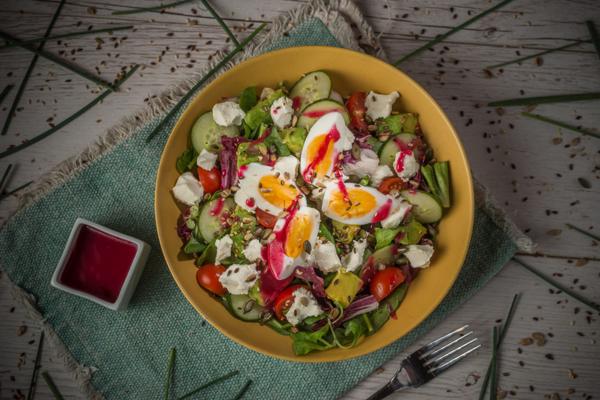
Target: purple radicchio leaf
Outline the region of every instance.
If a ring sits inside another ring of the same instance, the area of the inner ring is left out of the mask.
[[[351,319],[356,316],[370,312],[378,308],[379,304],[375,297],[372,295],[365,295],[367,296],[358,297],[344,310],[344,314],[342,318],[335,324],[338,326]]]
[[[221,136],[222,150],[219,155],[221,175],[221,189],[227,189],[236,183],[237,177],[237,166],[236,151],[239,143],[247,141],[247,139],[237,136],[235,137]]]
[[[312,291],[317,297],[326,298],[326,295],[324,286],[324,282],[323,278],[318,275],[313,267],[297,267],[294,272],[294,276],[311,284],[312,286]]]

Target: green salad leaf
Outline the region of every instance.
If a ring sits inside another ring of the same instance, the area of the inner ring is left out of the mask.
[[[387,246],[391,244],[398,233],[402,231],[402,226],[397,228],[375,228],[375,235],[376,243],[375,250],[378,250]]]
[[[391,315],[391,310],[395,310],[397,309],[407,293],[408,285],[405,283],[398,287],[395,291],[382,301],[380,303],[377,309],[367,314],[372,325],[372,330],[365,333],[368,335],[372,335],[382,327],[389,319]]]
[[[272,127],[271,132],[264,142],[268,146],[273,146],[276,151],[278,156],[281,157],[291,155],[290,149],[288,147],[283,141],[278,131],[275,127]]]
[[[325,340],[324,337],[329,331],[329,325],[325,325],[315,332],[305,332],[301,331],[296,333],[291,334],[293,342],[292,345],[293,350],[296,355],[305,355],[313,351],[327,350],[335,346],[335,344]]]
[[[297,127],[291,127],[280,130],[280,136],[282,141],[295,156],[299,158],[307,135],[307,132],[305,128]]]
[[[232,249],[232,256],[236,259],[245,259],[243,252],[247,241],[244,238],[249,232],[254,238],[257,225],[256,217],[251,213],[238,206],[236,206],[233,213],[233,217],[237,220],[231,226],[229,234],[233,242]]]
[[[193,169],[196,164],[196,160],[199,154],[192,148],[188,148],[177,158],[176,163],[176,168],[179,173],[182,174]]]
[[[195,263],[197,266],[201,266],[208,263],[214,263],[215,261],[216,255],[216,251],[215,240],[214,240],[207,244],[205,248],[200,255],[196,260]]]
[[[379,120],[376,122],[377,128],[377,132],[380,133],[387,132],[396,135],[402,133],[409,133],[414,134],[416,130],[416,126],[418,122],[418,118],[416,114],[410,113],[406,113],[402,114],[395,114]]]
[[[333,235],[337,241],[347,244],[351,243],[360,230],[360,225],[354,225],[346,224],[333,220],[332,219]]]
[[[240,107],[244,112],[248,112],[253,107],[257,104],[258,100],[257,89],[255,86],[251,86],[244,89],[241,93],[239,99],[239,103]]]
[[[278,89],[272,93],[266,98],[257,102],[246,114],[244,118],[244,121],[250,131],[253,132],[263,124],[270,124],[272,121],[270,114],[270,107],[274,101],[285,95],[282,89]],[[252,137],[250,138],[254,139],[257,137]]]
[[[203,250],[207,247],[206,243],[199,241],[192,235],[188,241],[183,248],[184,253],[189,254],[199,253],[205,251]]]

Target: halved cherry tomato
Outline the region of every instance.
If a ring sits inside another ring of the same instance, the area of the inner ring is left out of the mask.
[[[258,208],[257,209],[256,207],[255,212],[257,218],[257,222],[262,226],[269,229],[275,228],[274,227],[277,221],[277,217],[269,213]]]
[[[368,126],[365,120],[366,108],[365,104],[366,96],[366,92],[356,92],[351,95],[347,101],[346,106],[349,112],[351,121],[350,126],[360,132],[368,132]]]
[[[220,170],[215,166],[211,171],[207,170],[200,167],[197,168],[199,180],[203,188],[205,193],[215,193],[220,187],[221,183]]]
[[[407,184],[399,177],[385,177],[382,181],[378,187],[378,190],[384,194],[388,194],[392,191],[400,191],[406,188]]]
[[[379,301],[380,301],[389,295],[405,280],[405,276],[399,268],[393,267],[386,267],[386,268],[376,273],[370,283],[370,293]]]
[[[303,287],[303,285],[297,284],[289,287],[285,289],[279,294],[275,300],[274,304],[273,309],[276,315],[279,320],[285,320],[285,313],[291,306],[294,300],[293,293],[299,288]]]
[[[222,285],[219,280],[220,275],[226,271],[226,269],[224,266],[211,264],[206,264],[198,268],[196,276],[197,282],[200,286],[213,293],[217,295],[222,296],[226,294],[226,289]]]

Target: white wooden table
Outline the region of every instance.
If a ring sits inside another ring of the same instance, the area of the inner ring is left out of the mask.
[[[484,66],[589,37],[583,21],[592,18],[600,27],[600,3],[596,0],[518,0],[403,65],[402,69],[424,86],[444,108],[460,133],[475,175],[490,188],[518,225],[534,238],[543,257],[526,259],[535,266],[596,301],[600,300],[599,244],[565,227],[567,222],[600,232],[600,141],[520,117],[521,108],[493,109],[484,106],[488,101],[514,97],[600,91],[600,60],[590,44],[543,56],[543,63],[532,61],[506,67],[503,73],[491,78],[481,71]],[[451,398],[477,398],[481,384],[475,377],[484,374],[490,356],[489,333],[494,321],[503,317],[514,293],[524,294],[502,350],[500,387],[510,399],[543,399],[557,393],[562,399],[600,398],[600,348],[598,344],[598,314],[562,294],[558,294],[515,263],[510,263],[489,285],[423,339],[422,343],[462,324],[471,322],[485,341],[485,349],[419,390],[394,396],[418,399]],[[93,71],[98,66],[101,76],[112,81],[121,66],[140,62],[145,68],[129,80],[121,93],[111,95],[101,104],[45,141],[0,161],[2,172],[9,162],[19,163],[11,187],[38,177],[56,164],[80,151],[125,116],[141,108],[145,98],[188,76],[192,68],[201,68],[215,51],[227,47],[225,34],[200,5],[186,5],[162,14],[143,14],[115,17],[109,13],[124,6],[118,1],[72,0],[65,6],[53,32],[59,33],[116,23],[136,25],[136,31],[116,32],[118,47],[104,33],[102,50],[96,50],[95,35],[47,43],[47,50],[60,52]],[[366,1],[359,2],[393,60],[494,3],[484,0],[436,1],[432,0]],[[9,134],[0,138],[0,150],[44,131],[52,121],[59,121],[94,97],[83,79],[44,60],[39,60]],[[40,330],[11,299],[4,276],[0,281],[0,399],[18,398],[27,391]],[[23,38],[43,35],[58,0],[3,0],[0,9],[0,27]],[[233,28],[271,19],[301,4],[292,0],[214,0],[215,6]],[[589,128],[598,128],[600,121],[598,101],[538,106],[539,113]],[[18,84],[32,55],[24,50],[0,51],[0,90],[8,83]],[[50,371],[66,398],[82,398],[72,379],[47,349],[43,356],[43,368]],[[390,378],[402,355],[345,395],[344,399],[362,399]],[[519,345],[519,340],[534,332],[546,333],[548,341],[544,347]],[[5,220],[16,207],[14,198],[0,203],[0,219]],[[42,379],[37,389],[37,399],[52,398]],[[4,120],[12,95],[1,104],[0,122]],[[158,1],[129,1],[130,5],[155,5]],[[584,189],[577,178],[588,180],[592,188]],[[196,44],[195,52],[186,48]]]

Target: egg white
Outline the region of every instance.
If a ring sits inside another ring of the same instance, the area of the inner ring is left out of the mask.
[[[353,217],[346,215],[339,215],[331,206],[331,201],[334,195],[341,192],[337,181],[331,181],[326,184],[324,191],[322,205],[322,211],[324,215],[336,221],[347,224],[362,225],[374,223],[372,222],[378,211],[380,211],[388,202],[392,204],[393,200],[388,196],[382,193],[375,188],[348,182],[344,183],[348,191],[357,190],[363,191],[373,196],[375,203],[365,214],[359,216]],[[349,203],[347,207],[351,207]]]

